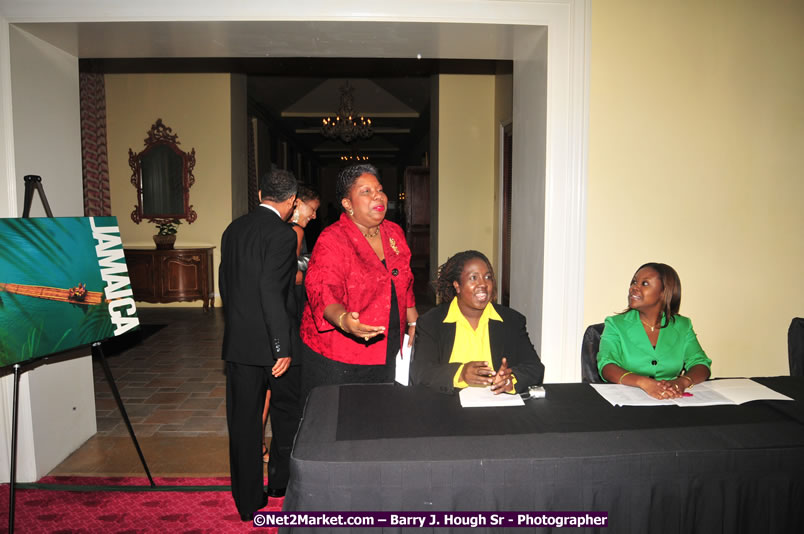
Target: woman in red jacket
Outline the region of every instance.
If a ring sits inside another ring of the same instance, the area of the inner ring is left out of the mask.
[[[379,182],[377,168],[368,164],[349,166],[339,174],[336,191],[344,211],[339,220],[325,229],[316,241],[305,280],[308,301],[303,314],[301,332],[303,342],[302,399],[316,386],[329,384],[393,382],[396,357],[402,345],[403,334],[407,329],[412,341],[417,316],[413,291],[413,277],[410,267],[410,252],[401,229],[397,224],[385,220],[388,199]]]

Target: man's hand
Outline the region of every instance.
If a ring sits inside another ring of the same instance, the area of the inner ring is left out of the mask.
[[[291,362],[291,357],[281,357],[283,358],[278,358],[271,371],[274,377],[278,377],[285,373],[289,367]]]

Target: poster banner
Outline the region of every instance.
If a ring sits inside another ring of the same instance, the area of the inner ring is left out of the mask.
[[[0,367],[34,359],[122,334],[139,326],[117,221],[115,217],[67,217],[61,218],[14,218],[0,219]]]

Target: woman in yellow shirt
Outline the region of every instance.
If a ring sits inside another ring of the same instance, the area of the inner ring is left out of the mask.
[[[411,376],[413,384],[422,384],[444,393],[452,394],[456,390],[467,386],[490,387],[496,393],[522,393],[530,386],[542,384],[544,367],[528,336],[525,317],[512,309],[492,302],[496,296],[496,287],[493,270],[486,256],[477,251],[469,250],[455,255],[439,268],[436,289],[440,305],[418,318],[412,360]]]

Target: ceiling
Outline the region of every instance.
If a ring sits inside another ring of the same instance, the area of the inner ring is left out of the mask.
[[[318,165],[342,165],[340,157],[351,155],[367,156],[375,163],[399,164],[411,158],[421,158],[420,154],[412,155],[411,151],[425,140],[429,132],[430,77],[405,77],[341,78],[293,77],[250,75],[248,79],[248,93],[251,106],[261,111],[276,127],[280,127],[302,151],[312,155]],[[341,90],[347,83],[353,88],[354,112],[370,119],[373,132],[370,138],[354,140],[350,143],[326,138],[321,134],[322,117],[335,117],[339,107]]]
[[[430,128],[430,76],[439,73],[491,73],[512,70],[514,32],[519,26],[495,24],[323,21],[226,21],[144,22],[97,22],[21,23],[13,25],[82,59],[81,69],[96,72],[237,72],[247,74],[250,109],[273,123],[298,149],[313,156],[318,164],[339,163],[338,156],[355,151],[392,164],[421,154],[410,154],[425,142]],[[354,88],[355,111],[371,118],[375,134],[369,139],[346,144],[324,138],[319,132],[322,118],[338,111],[339,89],[348,81]]]
[[[514,33],[519,26],[499,24],[396,22],[311,21],[145,21],[141,22],[72,22],[16,23],[15,26],[80,58],[217,58],[221,57],[264,58],[320,57],[413,58],[513,60]],[[522,28],[538,29],[543,27],[526,26]]]

